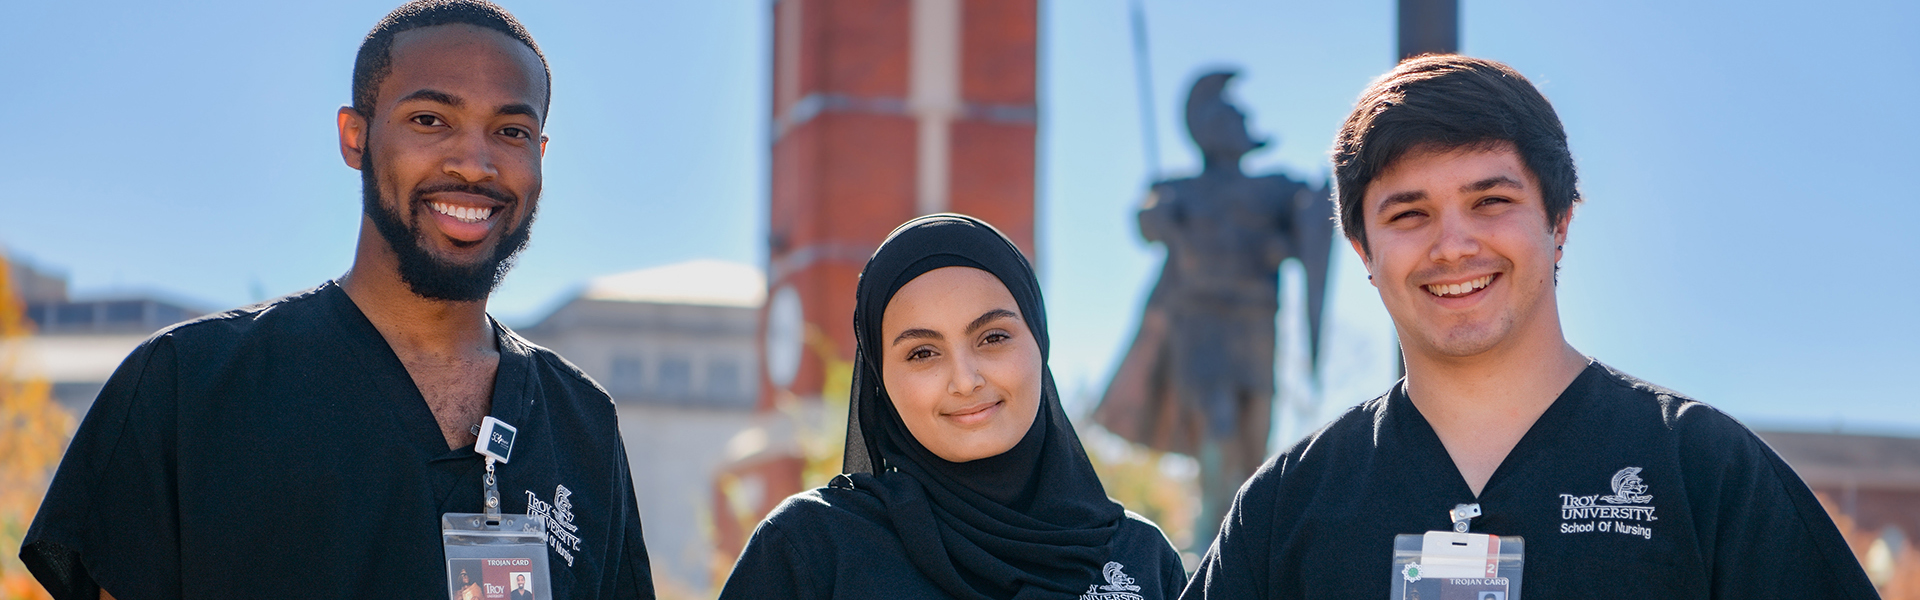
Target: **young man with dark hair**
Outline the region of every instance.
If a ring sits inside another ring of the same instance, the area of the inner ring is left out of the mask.
[[[529,552],[546,556],[553,598],[652,598],[650,572],[626,458],[608,394],[564,359],[523,339],[486,315],[486,300],[527,240],[540,192],[550,77],[537,45],[510,13],[483,0],[419,0],[396,9],[368,35],[355,62],[352,105],[337,112],[341,156],[362,175],[364,215],[352,268],[339,279],[284,298],[191,321],[154,334],[127,358],[105,386],[79,429],[22,546],[21,559],[56,598],[272,597],[294,588],[309,597],[448,597],[451,584],[442,544],[442,516],[451,513],[482,513],[486,483],[497,483],[499,509],[545,522],[548,545]],[[490,438],[489,450],[511,443],[509,461],[488,465],[474,448],[485,417],[515,426],[517,436]]]
[[[1422,571],[1395,568],[1395,536],[1453,531],[1522,537],[1524,575],[1513,589],[1495,588],[1501,596],[1537,599],[1628,597],[1685,598],[1873,598],[1876,594],[1827,514],[1796,474],[1747,429],[1714,408],[1627,375],[1579,353],[1562,337],[1555,293],[1556,268],[1579,195],[1563,128],[1548,101],[1518,73],[1499,63],[1450,55],[1411,58],[1371,85],[1340,130],[1334,153],[1339,219],[1396,325],[1404,350],[1407,377],[1386,394],[1356,407],[1270,461],[1245,484],[1183,598],[1397,598],[1414,589]],[[1497,585],[1464,579],[1448,585]]]

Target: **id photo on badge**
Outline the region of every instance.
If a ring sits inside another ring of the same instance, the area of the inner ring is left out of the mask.
[[[529,572],[513,572],[509,574],[512,585],[507,597],[511,600],[534,600],[540,596],[533,590]]]
[[[454,600],[481,600],[483,596],[481,584],[483,580],[483,561],[475,559],[449,561],[452,576],[449,587],[451,591],[450,598]]]

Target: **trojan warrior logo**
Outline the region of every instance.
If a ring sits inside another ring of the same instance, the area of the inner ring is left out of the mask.
[[[1638,475],[1643,469],[1639,467],[1627,467],[1617,472],[1611,479],[1611,484],[1614,494],[1600,497],[1599,500],[1613,504],[1642,504],[1652,501],[1652,496],[1644,494],[1649,488]]]
[[[1142,589],[1135,584],[1135,579],[1122,572],[1123,566],[1117,562],[1107,562],[1101,572],[1108,585],[1090,585],[1088,591],[1081,596],[1081,600],[1145,600],[1138,592]]]

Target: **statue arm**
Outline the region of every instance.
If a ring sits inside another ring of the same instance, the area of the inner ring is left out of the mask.
[[[1301,186],[1294,196],[1290,222],[1294,253],[1304,266],[1307,307],[1309,354],[1312,365],[1317,368],[1320,334],[1333,245],[1334,229],[1333,204],[1328,192],[1330,185],[1323,185],[1318,188]]]
[[[1137,215],[1138,223],[1142,237],[1151,242],[1166,242],[1177,230],[1176,200],[1172,187],[1157,184],[1151,187]]]

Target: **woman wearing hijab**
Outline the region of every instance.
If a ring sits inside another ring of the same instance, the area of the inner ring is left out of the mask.
[[[1041,293],[1031,266],[1008,238],[977,218],[949,214],[920,217],[897,228],[868,261],[858,283],[855,313],[856,359],[843,473],[827,486],[789,497],[754,531],[720,598],[895,598],[1152,600],[1177,598],[1186,578],[1178,555],[1159,528],[1108,498],[1063,410],[1046,363],[1049,345]]]

